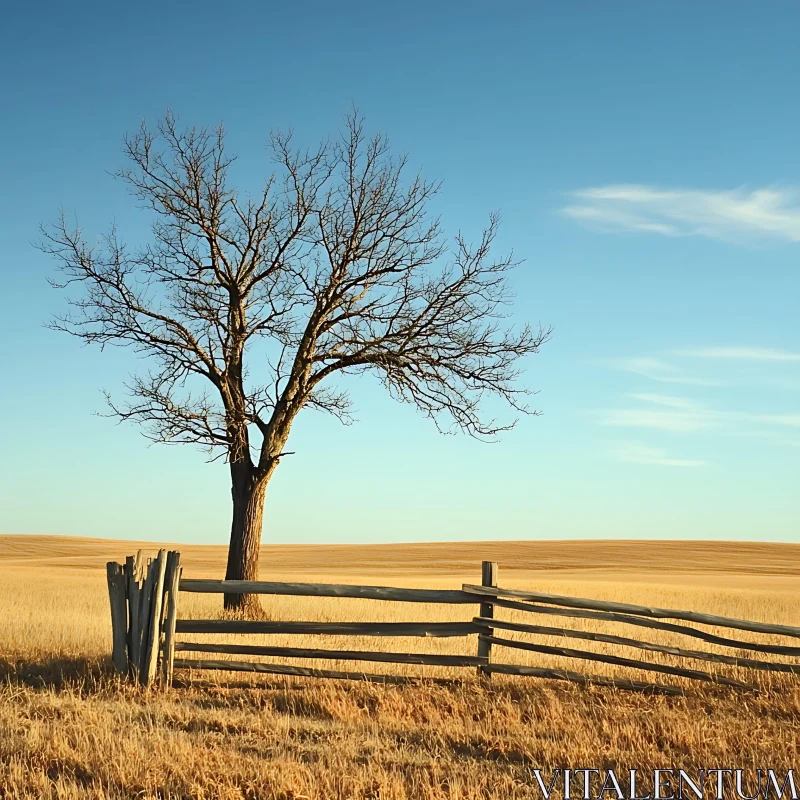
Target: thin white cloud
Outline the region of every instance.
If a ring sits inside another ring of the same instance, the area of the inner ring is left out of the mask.
[[[704,386],[720,386],[719,382],[704,378],[684,375],[678,372],[674,367],[659,359],[647,357],[631,357],[633,358],[604,359],[600,363],[611,368],[630,372],[657,382],[676,384]]]
[[[635,399],[667,407],[688,410],[693,410],[698,408],[697,404],[690,399],[659,394],[651,393],[630,393],[628,396]]]
[[[751,361],[772,362],[800,362],[800,353],[768,348],[737,346],[739,347],[713,347],[686,349],[673,351],[674,355],[694,358]]]
[[[764,439],[778,445],[793,448],[800,448],[800,439],[788,437],[775,431],[769,430],[740,430],[735,432],[736,436]]]
[[[611,451],[611,455],[622,462],[650,465],[691,468],[702,467],[706,465],[706,461],[691,459],[675,458],[668,456],[664,450],[634,442],[623,443]]]
[[[636,394],[630,396],[636,399],[666,407],[662,409],[636,408],[608,409],[596,412],[601,425],[613,427],[645,428],[674,433],[688,433],[718,428],[723,428],[729,431],[741,431],[743,426],[756,427],[800,428],[800,414],[769,414],[735,411],[724,411],[702,408],[686,400],[658,395]]]
[[[756,437],[780,446],[799,449],[800,441],[796,435],[800,427],[800,412],[791,407],[780,413],[768,413],[764,410],[718,410],[709,404],[686,397],[656,391],[628,392],[625,396],[632,402],[617,408],[597,409],[592,413],[599,424],[607,427],[649,430],[675,435],[688,435],[716,431],[726,436]],[[597,362],[611,368],[630,372],[658,382],[721,386],[719,382],[685,375],[674,364],[656,357],[633,357],[604,360]],[[670,356],[704,359],[740,360],[780,364],[800,361],[800,353],[784,350],[750,346],[706,347],[671,351]],[[618,459],[638,463],[660,463],[678,466],[698,466],[704,463],[667,456],[664,452],[637,442],[616,453]]]
[[[800,414],[782,414],[778,415],[747,415],[750,419],[768,424],[772,424],[784,427],[800,427]]]
[[[725,240],[735,240],[759,238],[795,242],[800,241],[800,191],[795,188],[773,188],[721,190],[669,189],[648,185],[622,184],[581,189],[572,193],[577,202],[563,208],[562,213],[583,223],[608,230],[656,233],[669,236],[701,236]]]
[[[719,424],[715,414],[710,412],[652,410],[646,409],[612,409],[600,412],[600,421],[603,425],[615,427],[625,427],[646,428],[676,433],[683,433],[694,432],[715,427]]]

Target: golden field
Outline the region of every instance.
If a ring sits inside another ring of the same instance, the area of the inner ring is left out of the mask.
[[[761,685],[759,695],[612,666],[495,647],[491,659],[683,685],[688,696],[669,698],[528,678],[495,676],[489,684],[477,680],[474,671],[351,662],[291,662],[344,670],[462,678],[449,687],[423,682],[399,686],[221,673],[178,674],[178,686],[166,693],[123,685],[109,672],[110,623],[104,563],[157,544],[57,537],[0,536],[0,797],[196,798],[540,798],[531,769],[585,766],[623,770],[675,767],[797,768],[800,724],[800,679],[721,666],[722,673]],[[501,586],[702,611],[800,626],[800,545],[719,542],[542,541],[345,546],[263,546],[261,578],[449,588],[480,582],[480,560],[498,560]],[[264,597],[264,610],[270,618],[342,621],[471,619],[476,608],[322,598]],[[301,646],[475,654],[475,638],[404,640],[272,636],[270,642]],[[717,648],[615,623],[549,618],[535,623],[595,630],[697,649]],[[180,545],[185,577],[219,577],[224,573],[225,547]],[[634,651],[615,645],[538,637],[536,641],[713,671],[717,665]],[[221,597],[183,594],[181,617],[220,616]],[[499,618],[523,620],[522,612],[496,610]],[[215,640],[207,636],[182,635],[181,640]],[[770,642],[770,637],[742,633],[741,637]],[[248,637],[237,641],[266,642],[268,637]]]

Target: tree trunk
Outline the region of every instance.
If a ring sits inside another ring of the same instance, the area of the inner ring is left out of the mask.
[[[260,543],[262,534],[264,502],[268,476],[257,480],[253,468],[246,464],[231,463],[233,513],[226,575],[226,580],[257,580]],[[256,618],[261,615],[261,609],[257,594],[224,594],[224,608],[250,618]]]

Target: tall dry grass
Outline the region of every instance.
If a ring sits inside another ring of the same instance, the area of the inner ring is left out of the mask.
[[[664,698],[529,679],[495,677],[489,686],[476,680],[474,671],[345,662],[291,662],[313,666],[463,678],[459,685],[439,686],[424,682],[400,687],[306,679],[252,678],[223,672],[181,677],[184,685],[166,694],[125,686],[109,671],[110,623],[103,565],[107,558],[123,559],[131,544],[0,537],[0,797],[405,798],[540,797],[531,769],[580,766],[651,769],[655,767],[797,767],[800,696],[796,680],[760,675],[764,690],[758,697],[678,679],[663,680],[687,686],[685,698]],[[633,565],[613,543],[586,543],[587,560],[581,562],[573,546],[558,568],[558,547],[536,542],[549,569],[535,571],[510,542],[500,559],[502,585],[680,608],[800,625],[796,549],[752,548],[743,566],[741,550],[703,545],[693,561],[690,547],[684,547],[682,563],[667,571],[664,545],[637,546],[641,564]],[[480,546],[432,546],[425,562],[419,546],[410,547],[404,574],[402,547],[378,569],[378,556],[343,548],[316,555],[291,551],[282,563],[278,547],[264,561],[264,577],[450,588],[477,581]],[[354,600],[280,597],[264,599],[271,618],[342,621],[470,619],[474,608]],[[474,654],[475,638],[407,640],[301,637],[218,637],[183,635],[182,640],[269,642],[296,645]],[[616,667],[496,648],[492,659],[618,675],[626,672]],[[671,644],[679,643],[670,634],[608,623],[550,618],[536,623],[604,631]],[[182,548],[188,576],[219,575],[221,550]],[[220,597],[182,594],[181,617],[219,617]],[[570,641],[568,646],[635,657],[643,656],[615,645]],[[713,665],[650,654],[650,660],[714,670]],[[724,674],[751,680],[754,675],[724,666]],[[662,680],[653,674],[627,671],[627,678]],[[524,619],[522,613],[498,610],[498,617]]]

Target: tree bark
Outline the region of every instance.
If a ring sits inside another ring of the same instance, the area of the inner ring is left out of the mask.
[[[231,463],[233,513],[226,576],[226,580],[257,580],[260,545],[263,525],[263,512],[266,488],[269,476],[257,477],[255,471],[249,464]],[[224,594],[224,608],[250,618],[257,618],[262,614],[257,594]]]

